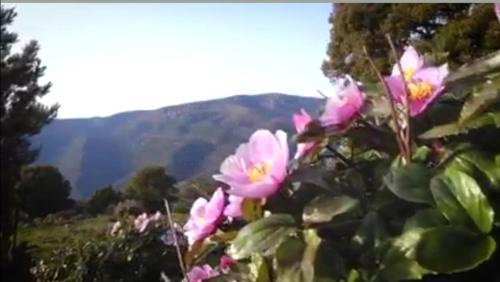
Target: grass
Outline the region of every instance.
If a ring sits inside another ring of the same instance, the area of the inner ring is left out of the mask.
[[[109,216],[105,215],[71,222],[51,223],[42,222],[42,223],[30,226],[20,226],[18,233],[19,242],[26,242],[35,247],[35,251],[34,255],[41,258],[45,258],[50,255],[52,250],[65,246],[73,245],[79,242],[85,242],[94,239],[102,239],[106,237],[106,233],[109,227],[110,220]]]

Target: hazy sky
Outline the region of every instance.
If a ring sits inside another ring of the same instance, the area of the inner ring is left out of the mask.
[[[328,17],[332,4],[114,4],[15,4],[18,15],[10,29],[19,34],[21,44],[31,39],[37,39],[41,46],[40,58],[47,69],[45,79],[53,83],[52,91],[42,100],[47,103],[60,102],[59,118],[105,116],[124,111],[159,108],[164,106],[241,94],[255,94],[273,92],[319,97],[317,89],[328,92],[329,83],[320,70],[329,38]]]

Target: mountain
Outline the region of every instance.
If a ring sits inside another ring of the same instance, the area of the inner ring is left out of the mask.
[[[272,93],[257,95],[240,95],[227,98],[166,107],[155,110],[126,112],[103,118],[56,119],[34,138],[33,144],[41,148],[38,163],[45,163],[58,167],[73,186],[72,198],[87,198],[96,190],[106,185],[124,183],[136,170],[148,165],[162,165],[167,167],[167,172],[180,180],[192,177],[216,172],[226,156],[234,152],[238,144],[246,141],[255,130],[261,128],[272,130],[282,129],[289,133],[289,139],[294,132],[292,114],[303,108],[311,113],[317,113],[322,103],[320,99]]]

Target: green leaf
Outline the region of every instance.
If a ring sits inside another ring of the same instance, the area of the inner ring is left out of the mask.
[[[253,282],[271,282],[270,277],[270,270],[268,265],[263,257],[257,254],[252,254],[251,259],[251,263],[249,264],[250,272],[249,277],[250,275],[250,281]]]
[[[431,139],[445,137],[451,135],[456,135],[460,133],[460,128],[458,124],[459,123],[450,123],[448,124],[444,124],[435,126],[429,130],[419,135],[419,138],[424,139]]]
[[[412,157],[414,161],[424,162],[429,156],[432,152],[432,151],[429,147],[425,146],[420,146],[415,152]]]
[[[500,189],[500,165],[497,165],[493,159],[491,159],[486,155],[481,152],[469,150],[454,157],[453,161],[450,163],[449,167],[458,167],[462,170],[467,173],[472,173],[474,168],[475,169],[484,174],[492,186],[498,190]]]
[[[415,279],[421,279],[426,274],[430,272],[430,271],[422,267],[415,259],[415,249],[423,231],[423,229],[414,229],[403,234],[397,238],[391,241],[390,245],[391,245],[383,257],[378,275],[385,281],[395,281]]]
[[[304,209],[303,217],[303,221],[307,223],[313,223],[326,222],[332,220],[332,218],[336,216],[350,211],[357,207],[360,202],[356,199],[346,196],[333,197],[325,196],[319,196],[311,201]]]
[[[308,229],[303,232],[304,236],[304,240],[296,237],[290,237],[281,244],[277,250],[275,256],[277,268],[277,281],[290,282],[309,282],[316,281],[314,278],[315,275],[314,270],[314,266],[316,258],[316,254],[318,247],[322,240],[317,236],[316,231],[312,229]]]
[[[496,243],[490,236],[478,235],[471,232],[455,228],[451,226],[444,226],[431,229],[423,233],[417,246],[416,253],[417,261],[424,267],[433,271],[444,273],[451,273],[469,270],[474,268],[484,261],[488,260],[493,253],[496,247]]]
[[[457,86],[459,86],[473,82],[473,81],[482,80],[486,74],[494,72],[500,70],[500,50],[491,54],[489,54],[470,63],[462,66],[447,77],[446,82],[447,88],[451,88]]]
[[[380,218],[377,213],[372,211],[367,214],[363,219],[355,235],[352,240],[355,248],[359,250],[362,253],[370,252],[371,251],[379,246],[387,236],[387,232],[385,226],[383,222]]]
[[[471,228],[473,228],[474,224],[462,205],[458,201],[454,195],[448,187],[452,185],[449,179],[443,175],[438,175],[431,180],[431,191],[437,206],[440,212],[452,223]]]
[[[403,228],[403,233],[408,232],[414,230],[423,230],[447,224],[447,221],[440,212],[434,209],[427,209],[423,210],[418,210],[413,216],[407,219]]]
[[[483,88],[480,92],[471,94],[465,102],[461,110],[459,122],[462,123],[479,114],[493,102],[500,98],[500,90],[494,86],[485,83]]]
[[[488,200],[482,192],[476,181],[468,175],[460,171],[452,169],[446,169],[445,174],[449,180],[448,188],[466,211],[481,232],[486,233],[490,232],[493,222],[494,212]]]
[[[242,203],[242,209],[243,219],[249,222],[251,222],[259,219],[263,217],[263,213],[261,201],[260,200],[252,199],[245,199]]]
[[[415,163],[411,163],[405,166],[391,169],[389,173],[384,179],[384,181],[387,186],[395,195],[404,200],[417,203],[433,203],[431,194],[429,188],[429,184],[431,176],[431,171],[422,165]]]
[[[492,125],[496,127],[500,127],[500,112],[490,112],[483,114],[476,118],[469,119],[460,124],[456,122],[440,125],[438,125],[423,133],[418,138],[425,139],[431,139],[440,138],[453,135],[457,135],[466,133],[470,130],[477,129],[483,127]]]
[[[273,214],[268,217],[262,218],[247,225],[240,230],[238,234],[229,247],[227,252],[232,258],[237,260],[249,257],[253,253],[258,253],[264,255],[268,255],[274,252],[274,251],[286,237],[296,231],[295,221],[290,215],[282,214]]]

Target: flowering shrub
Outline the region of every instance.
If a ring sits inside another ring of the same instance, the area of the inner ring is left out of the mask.
[[[337,91],[327,98],[323,112],[314,118],[303,110],[292,117],[297,133],[294,139],[299,145],[294,158],[290,159],[285,132],[277,131],[274,135],[266,130],[258,130],[221,164],[220,174],[213,176],[221,184],[210,200],[200,198],[192,205],[189,221],[183,228],[190,245],[179,261],[185,271],[185,281],[395,281],[421,278],[428,276],[463,272],[486,265],[496,249],[500,208],[500,148],[496,143],[499,137],[500,115],[500,51],[451,73],[446,64],[432,66],[413,47],[409,46],[395,63],[391,76],[384,77],[373,67],[380,80],[380,89],[368,90],[349,77],[335,84]],[[221,258],[219,266],[215,258]]]

